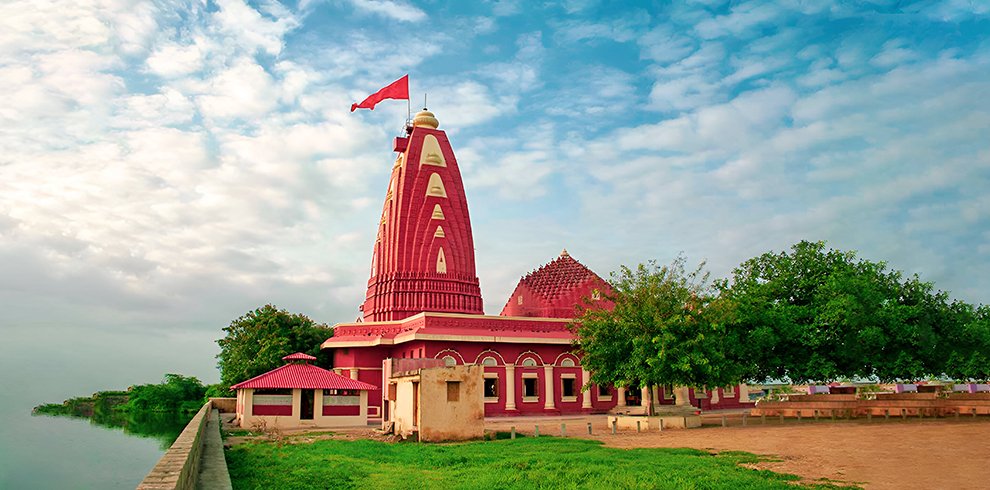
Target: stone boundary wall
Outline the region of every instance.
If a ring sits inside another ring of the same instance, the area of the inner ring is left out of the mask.
[[[137,490],[170,490],[174,489],[183,490],[196,488],[204,437],[204,429],[212,407],[212,401],[207,401],[188,424],[172,445],[142,482],[138,485]]]
[[[209,398],[213,408],[219,410],[220,413],[236,413],[236,398],[232,397],[226,397],[222,398]]]
[[[920,416],[939,417],[963,415],[990,415],[990,393],[954,393],[941,396],[937,393],[887,393],[868,398],[856,398],[856,395],[790,395],[786,401],[762,401],[750,412],[753,416],[815,417],[815,415],[829,417],[833,415],[841,417],[890,416]]]

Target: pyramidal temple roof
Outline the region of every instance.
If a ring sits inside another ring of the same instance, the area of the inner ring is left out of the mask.
[[[290,363],[258,376],[232,386],[231,389],[296,389],[365,390],[375,390],[378,388],[370,384],[348,378],[322,368],[305,363]]]
[[[598,278],[597,274],[570,256],[565,248],[559,257],[523,277],[520,282],[528,286],[535,293],[547,299],[553,299],[568,291],[575,289],[590,279]]]

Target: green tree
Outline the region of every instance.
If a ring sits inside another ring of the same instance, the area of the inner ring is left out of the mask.
[[[955,302],[950,305],[956,313],[955,321],[952,328],[948,334],[942,341],[940,352],[946,352],[943,374],[951,378],[961,380],[990,380],[990,305],[981,305],[976,308],[966,303]]]
[[[297,352],[302,352],[318,357],[317,365],[329,366],[329,357],[321,352],[320,346],[333,332],[324,324],[318,324],[303,314],[294,314],[269,304],[248,313],[232,321],[230,325],[224,328],[226,335],[217,341],[222,351],[218,354],[218,367],[221,372],[221,383],[225,388],[263,373],[282,365],[282,357]]]
[[[947,353],[945,340],[965,323],[964,308],[949,303],[947,294],[914,276],[904,279],[899,271],[888,270],[885,263],[857,259],[855,253],[828,249],[823,242],[802,241],[794,245],[789,253],[767,253],[746,261],[733,271],[731,280],[719,282],[720,297],[730,308],[733,327],[730,331],[742,334],[737,339],[749,362],[747,371],[753,379],[786,379],[794,382],[827,381],[851,377],[875,377],[881,380],[913,379],[945,373]]]
[[[155,412],[192,411],[198,410],[202,405],[206,389],[198,379],[194,377],[175,374],[165,374],[163,383],[138,385],[131,387],[128,391],[127,402],[121,409],[132,411],[151,411]]]
[[[741,380],[741,368],[733,355],[733,345],[726,341],[727,337],[724,309],[715,299],[703,263],[690,273],[685,270],[685,257],[679,257],[670,264],[661,267],[652,261],[632,269],[623,266],[610,278],[611,291],[604,294],[603,302],[586,304],[573,327],[577,335],[577,347],[582,353],[582,363],[592,374],[592,381],[599,384],[654,386],[667,384],[685,386],[725,386]],[[652,414],[652,399],[643,401]]]

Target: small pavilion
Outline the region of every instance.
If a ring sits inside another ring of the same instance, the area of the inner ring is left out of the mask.
[[[283,429],[363,426],[367,425],[368,407],[368,391],[378,389],[374,385],[348,378],[309,363],[317,358],[303,353],[295,353],[282,358],[287,364],[231,387],[237,391],[236,406],[236,420],[242,428],[252,428],[262,425],[266,427]]]

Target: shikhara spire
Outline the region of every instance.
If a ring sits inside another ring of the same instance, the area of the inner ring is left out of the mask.
[[[483,314],[482,300],[475,266],[474,247],[467,202],[457,162],[445,132],[438,129],[440,123],[432,113],[425,109],[414,116],[409,136],[396,138],[393,149],[397,154],[386,194],[374,248],[366,298],[362,308],[364,321],[400,320],[424,311]]]

